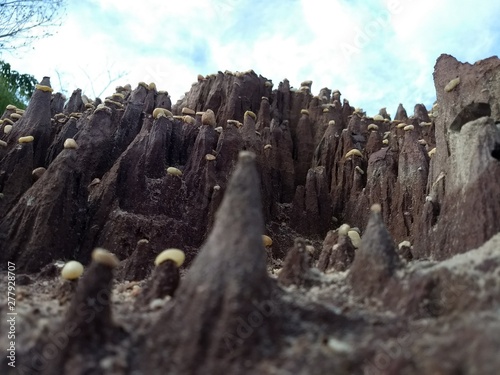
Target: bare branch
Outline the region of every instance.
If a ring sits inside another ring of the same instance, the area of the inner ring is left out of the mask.
[[[90,75],[84,68],[80,67],[81,71],[85,74],[89,83],[92,94],[94,98],[101,97],[106,90],[115,82],[122,78],[128,74],[128,72],[120,71],[114,75],[112,74],[113,68],[113,64],[109,65],[109,61],[106,69],[92,78]],[[105,86],[96,93],[96,87],[94,83],[106,80]]]
[[[93,80],[87,72],[86,70],[80,67],[80,68],[87,78],[90,84],[90,85],[92,92],[93,97],[95,98],[98,96],[96,96],[94,87]]]
[[[117,81],[123,77],[128,73],[124,72],[118,72],[116,76],[112,77],[111,74],[110,70],[108,68],[107,72],[108,78],[108,83],[100,92],[98,96],[99,97],[108,89],[111,84]]]
[[[66,95],[67,91],[63,86],[62,79],[61,80],[61,75],[58,69],[55,69],[56,74],[58,79],[60,90],[64,95],[65,93]]]
[[[49,36],[53,34],[53,27],[60,26],[60,22],[65,10],[65,0],[32,0],[0,1],[0,47],[5,50],[12,50],[29,45],[33,40]]]

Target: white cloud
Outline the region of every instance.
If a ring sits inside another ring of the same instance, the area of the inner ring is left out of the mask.
[[[401,101],[410,113],[417,102],[431,105],[435,95],[432,74],[436,58],[442,53],[451,53],[460,59],[472,62],[497,52],[500,31],[495,18],[500,12],[500,5],[492,0],[482,1],[481,6],[472,0],[465,0],[459,3],[449,0],[424,0],[418,3],[408,0],[330,0],[278,0],[271,3],[263,0],[186,0],[179,2],[156,0],[91,0],[70,3],[67,20],[54,38],[37,41],[36,49],[17,57],[3,56],[16,69],[36,76],[51,75],[55,88],[60,90],[57,73],[61,74],[63,87],[70,92],[78,86],[93,96],[87,75],[92,78],[96,94],[108,83],[107,70],[113,75],[126,70],[127,76],[112,85],[106,96],[118,84],[154,81],[159,88],[169,91],[174,102],[188,89],[198,73],[207,74],[222,70],[254,70],[278,84],[283,78],[288,78],[292,86],[298,87],[303,80],[313,79],[313,93],[324,87],[340,90],[353,106],[362,107],[372,115],[383,106],[393,113]]]

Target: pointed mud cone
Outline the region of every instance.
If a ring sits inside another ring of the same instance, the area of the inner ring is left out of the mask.
[[[360,116],[356,114],[356,115],[351,116],[347,126],[348,134],[352,135],[361,133],[361,120]]]
[[[305,199],[306,205],[306,214],[309,215],[309,201],[316,199],[317,201],[318,213],[317,211],[318,219],[314,224],[310,223],[310,228],[309,229],[311,233],[318,233],[322,236],[326,234],[331,223],[332,213],[333,215],[331,198],[329,194],[328,183],[326,179],[325,167],[318,167],[309,170],[307,175]]]
[[[371,215],[368,224],[364,233],[360,248],[357,250],[355,258],[350,270],[349,279],[353,289],[356,294],[362,297],[368,297],[383,291],[386,284],[394,275],[396,270],[400,265],[400,261],[396,251],[395,245],[382,220],[380,205],[374,204],[371,209]]]
[[[179,268],[184,263],[185,257],[184,252],[178,249],[167,249],[160,253],[156,258],[154,262],[156,266],[150,278],[148,279],[143,291],[137,300],[137,304],[140,306],[149,305],[149,303],[155,299],[161,299],[167,296],[173,296],[179,284],[180,278]]]
[[[293,248],[288,253],[285,259],[283,267],[278,276],[278,281],[281,285],[286,286],[294,285],[301,286],[306,286],[308,277],[308,273],[310,269],[309,264],[309,256],[304,239],[300,238],[295,239]]]
[[[400,103],[398,106],[394,120],[402,121],[406,121],[408,118],[407,112],[406,111],[402,104]]]
[[[4,217],[20,198],[25,191],[29,189],[32,184],[33,158],[34,153],[33,142],[20,145],[12,150],[2,161],[0,167],[2,170],[0,174],[0,186],[2,186],[1,192],[3,195],[0,201],[0,218]]]
[[[428,168],[429,158],[424,149],[418,143],[419,136],[418,129],[412,130],[410,125],[410,130],[403,130],[404,133],[398,159],[398,171],[394,194],[392,197],[393,202],[391,207],[392,219],[389,228],[393,236],[399,241],[407,238],[413,241],[413,235],[418,227],[420,218],[422,215],[428,177]]]
[[[53,93],[51,100],[51,117],[53,117],[57,114],[62,113],[64,108],[64,104],[66,100],[66,98],[62,93],[58,92],[54,94]]]
[[[385,222],[390,222],[391,216],[391,198],[393,197],[397,179],[398,167],[397,162],[398,155],[389,148],[382,148],[382,149],[372,154],[368,161],[368,166],[366,171],[367,181],[365,191],[365,195],[370,197],[370,203],[380,202],[382,209],[382,217]]]
[[[202,125],[197,136],[195,143],[184,170],[185,174],[185,179],[188,185],[195,182],[195,180],[199,179],[199,175],[198,171],[203,168],[206,163],[205,156],[210,153],[217,147],[218,138],[218,134],[211,125]]]
[[[84,108],[84,103],[82,99],[82,91],[81,89],[77,89],[75,90],[74,90],[69,100],[64,109],[64,112],[68,115],[72,113],[83,112]]]
[[[38,167],[42,166],[47,167],[45,164],[45,156],[51,141],[51,108],[50,110],[51,95],[50,78],[44,77],[33,94],[22,118],[18,120],[5,140],[8,142],[7,150],[10,151],[18,147],[18,138],[26,136],[33,136],[33,166]]]
[[[295,191],[294,198],[292,205],[292,209],[290,215],[290,223],[292,228],[299,233],[309,234],[308,233],[309,224],[304,219],[306,206],[305,199],[306,188],[302,185],[298,185]],[[313,205],[317,210],[317,202]]]
[[[344,271],[350,267],[355,257],[355,253],[356,249],[352,243],[350,237],[344,234],[339,235],[337,244],[332,247],[332,251],[329,262],[330,269],[341,272]]]
[[[418,123],[423,122],[430,122],[430,118],[428,114],[428,112],[426,108],[423,104],[416,104],[414,108],[414,118],[418,119]]]
[[[131,101],[129,101],[126,107],[115,134],[114,136],[115,142],[112,153],[113,159],[116,159],[129,145],[140,131],[142,122],[142,104]]]
[[[172,121],[172,129],[170,139],[168,146],[168,151],[166,156],[168,165],[183,165],[183,155],[185,146],[183,139],[183,121],[176,119]]]
[[[313,156],[314,148],[314,139],[312,129],[312,125],[308,111],[303,111],[303,112],[297,126],[296,133],[297,142],[296,143],[296,154],[294,155],[295,163],[295,185],[305,185],[308,171],[310,167]]]
[[[172,106],[171,99],[168,93],[168,92],[163,91],[159,91],[157,94],[155,104],[155,108],[164,108],[171,111]]]
[[[79,122],[76,118],[70,117],[68,121],[66,122],[58,133],[48,149],[46,158],[45,159],[46,165],[50,165],[64,148],[64,143],[66,139],[70,138],[74,138],[78,131],[78,126]]]
[[[207,235],[210,232],[214,224],[215,220],[215,214],[217,211],[220,205],[223,198],[223,192],[220,185],[216,185],[212,187],[212,191],[210,201],[209,207],[208,216]]]
[[[153,121],[153,127],[148,138],[148,144],[144,156],[145,177],[150,178],[161,178],[165,173],[165,165],[159,161],[166,160],[166,153],[170,144],[172,134],[173,122],[167,117],[162,116]]]
[[[133,103],[140,104],[142,108],[144,108],[146,99],[148,93],[148,89],[146,85],[141,84],[142,82],[131,92],[129,99],[130,102]]]
[[[254,113],[250,111],[246,111],[244,117],[243,125],[240,130],[244,145],[245,149],[253,152],[258,156],[262,151],[263,145],[260,136],[256,134],[256,117]]]
[[[155,105],[156,89],[153,87],[148,87],[146,96],[144,100],[144,104],[143,111],[148,114],[152,113],[155,107]]]
[[[225,188],[230,175],[234,169],[236,162],[237,164],[238,153],[243,149],[244,145],[243,139],[239,131],[233,123],[228,123],[218,140],[216,152],[217,156],[216,165],[217,176],[221,187]]]
[[[53,297],[59,300],[60,305],[62,305],[69,301],[73,299],[78,286],[78,282],[81,276],[84,271],[84,267],[80,262],[76,261],[70,261],[66,263],[61,269],[58,288],[55,288]]]
[[[370,155],[378,151],[382,148],[383,144],[382,142],[383,138],[381,133],[378,131],[373,130],[369,132],[367,143],[365,149],[365,151],[367,155],[367,159],[369,159]]]
[[[51,336],[49,342],[41,343],[41,352],[48,351],[48,347],[52,345],[58,345],[57,355],[44,366],[43,375],[69,374],[76,375],[81,375],[89,373],[96,374],[104,374],[105,370],[100,367],[100,360],[110,354],[106,347],[120,339],[121,334],[118,327],[113,323],[110,305],[113,270],[118,264],[118,260],[114,255],[103,249],[95,249],[92,254],[92,262],[82,279],[78,282],[78,286],[70,305],[65,319]]]
[[[266,353],[271,356],[272,350],[271,338],[278,325],[274,318],[278,305],[272,298],[275,285],[266,273],[266,252],[263,247],[262,236],[264,225],[261,211],[259,182],[254,153],[241,151],[238,163],[216,217],[214,228],[176,293],[175,305],[166,311],[152,328],[150,338],[139,359],[146,367],[146,372],[151,373],[160,368],[168,374],[220,373],[223,369],[227,371],[238,371],[245,361],[251,360]]]
[[[132,281],[142,280],[147,277],[151,269],[152,264],[154,259],[154,255],[147,239],[142,239],[138,241],[135,249],[131,255],[127,260],[124,267],[121,271],[121,279]]]
[[[295,176],[293,154],[293,143],[289,126],[289,122],[285,121],[279,124],[273,120],[271,127],[271,146],[270,167],[273,178],[273,190],[275,193],[275,199],[281,203],[291,203],[295,194]]]
[[[353,114],[354,108],[350,106],[350,104],[348,100],[347,99],[343,99],[342,112],[342,120],[344,124],[348,124],[349,122],[349,116],[351,116]]]
[[[91,341],[95,339],[96,344],[104,336],[112,325],[110,302],[113,274],[113,270],[118,264],[118,259],[111,253],[103,249],[98,249],[93,250],[92,257],[92,262],[79,284],[74,298],[68,312],[68,319],[72,319],[76,326],[82,328],[81,335]],[[93,320],[89,323],[87,317],[83,317],[82,310],[87,310],[88,314],[93,316]]]
[[[197,128],[191,117],[191,120],[184,121],[182,125],[181,135],[182,139],[182,146],[179,157],[180,158],[179,163],[182,164],[186,164],[188,159],[191,154],[193,148],[199,132],[199,128]]]
[[[320,271],[325,272],[329,267],[329,261],[332,251],[332,249],[338,237],[338,231],[329,230],[325,237],[320,255],[317,263],[317,267]]]
[[[354,259],[356,249],[352,243],[350,237],[347,235],[350,228],[347,224],[343,224],[337,231],[329,231],[323,243],[323,247],[318,262],[318,269],[324,272],[333,271],[342,272],[349,268]]]
[[[333,120],[328,122],[328,126],[325,131],[315,151],[313,162],[314,166],[318,165],[325,166],[326,179],[329,187],[330,187],[331,181],[332,171],[336,161],[335,157],[339,143],[339,137],[342,131],[341,128],[341,124],[340,120]]]
[[[257,131],[262,132],[266,127],[270,127],[271,118],[270,105],[268,97],[262,97],[260,106],[257,118],[256,129]]]

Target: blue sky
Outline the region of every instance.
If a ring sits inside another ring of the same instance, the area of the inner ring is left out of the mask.
[[[158,88],[169,92],[174,102],[189,89],[199,73],[204,75],[226,70],[243,71],[250,69],[272,80],[276,87],[281,80],[288,78],[292,86],[299,87],[303,80],[313,80],[312,91],[316,95],[321,88],[339,89],[353,106],[362,108],[372,116],[383,106],[393,115],[401,102],[410,114],[415,104],[420,103],[430,106],[436,100],[432,76],[434,64],[440,53],[452,54],[461,61],[473,62],[500,53],[500,3],[496,0],[421,0],[274,0],[186,0],[182,1],[160,0],[69,0],[67,14],[56,35],[38,41],[28,50],[0,56],[20,72],[33,74],[38,78],[49,75],[54,88],[70,94],[75,88],[80,88],[90,97],[99,94],[114,77],[124,74],[104,92],[103,96],[111,94],[115,86],[130,83],[134,88],[139,81],[155,82]]]

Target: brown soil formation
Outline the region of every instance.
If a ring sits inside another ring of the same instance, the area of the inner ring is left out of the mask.
[[[312,82],[306,80],[295,90],[286,79],[274,89],[272,82],[252,71],[201,76],[181,100],[173,105],[168,93],[142,81],[134,90],[127,85],[108,98],[89,100],[78,88],[68,100],[50,89],[50,78],[44,77],[22,116],[10,116],[17,111],[9,106],[0,117],[0,274],[0,315],[7,317],[7,262],[15,263],[16,289],[15,369],[5,354],[0,361],[1,374],[79,375],[88,374],[136,375],[145,374],[416,374],[497,374],[500,367],[500,153],[500,59],[493,57],[469,65],[446,54],[437,59],[434,73],[437,101],[431,109],[417,103],[412,116],[399,104],[393,121],[385,108],[371,118],[342,98],[340,91],[323,88],[318,96],[311,94]],[[86,266],[82,277],[71,281],[61,278],[61,267],[72,259]],[[9,323],[3,317],[0,324],[1,350],[7,354]],[[159,260],[164,249],[180,249],[175,256]]]

